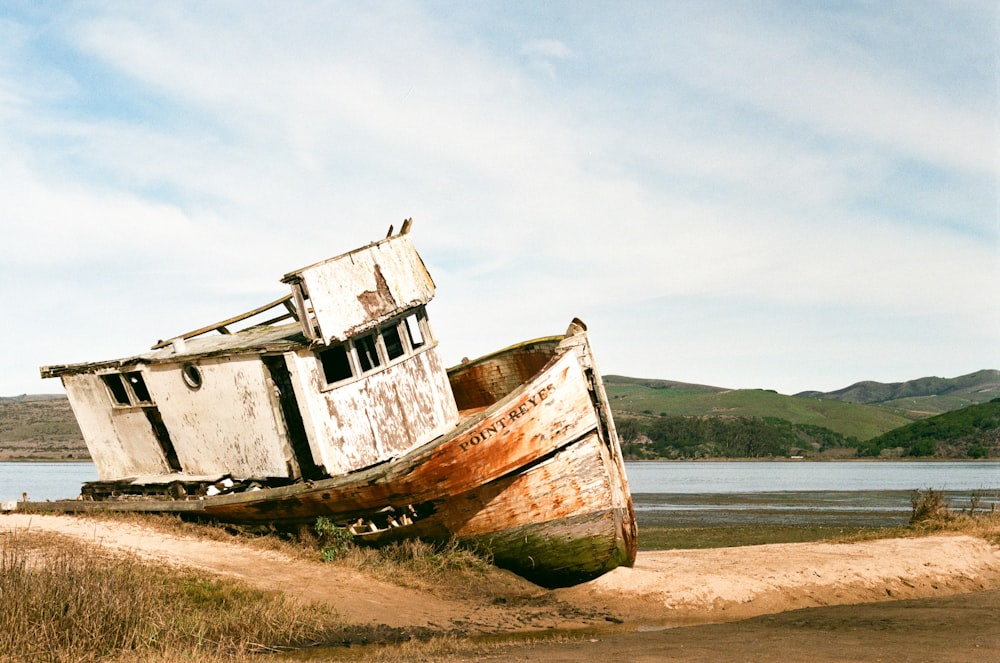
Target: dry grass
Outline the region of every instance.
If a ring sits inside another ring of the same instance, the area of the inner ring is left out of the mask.
[[[150,528],[162,533],[205,540],[224,542],[237,542],[264,550],[273,550],[295,556],[314,558],[310,545],[311,537],[304,527],[305,538],[300,538],[297,533],[280,532],[272,527],[248,527],[201,521],[185,521],[179,514],[133,511],[92,511],[73,514],[76,518],[125,523],[139,527]]]
[[[343,625],[328,606],[301,604],[278,595],[252,590],[234,582],[145,563],[116,551],[113,555],[98,547],[51,534],[20,532],[0,535],[0,661],[98,661],[168,657],[183,658],[240,659],[257,653],[330,641]]]
[[[173,663],[182,660],[251,660],[266,652],[318,642],[346,642],[343,627],[329,611],[299,605],[235,584],[151,566],[117,555],[113,565],[100,550],[37,534],[0,539],[0,661],[92,661],[105,660]],[[378,549],[348,545],[339,549],[330,562],[387,581],[454,597],[531,595],[541,590],[516,576],[493,567],[488,560],[454,544],[435,546],[418,541],[405,541]],[[817,532],[816,539],[846,543],[890,536],[919,536],[946,531],[968,533],[1000,545],[1000,511],[982,508],[982,496],[973,495],[967,505],[949,506],[939,492],[915,492],[910,527],[850,532]],[[99,515],[174,534],[249,545],[317,561],[331,544],[328,534],[309,527],[292,536],[185,522],[176,517],[141,514]],[[442,636],[424,640],[344,649],[352,661],[469,660],[495,657],[512,643],[531,647],[523,638],[473,639]],[[352,642],[394,642],[393,637],[359,637]],[[10,596],[35,598],[6,601]]]
[[[911,501],[913,509],[909,528],[917,534],[933,533],[946,531],[963,533],[985,539],[996,545],[1000,545],[1000,511],[991,506],[996,502],[994,494],[989,508],[983,508],[983,499],[985,495],[977,491],[970,496],[968,506],[962,506],[957,509],[949,505],[942,492],[931,489],[924,491],[915,491]]]
[[[950,505],[942,492],[929,489],[914,491],[911,500],[912,511],[908,526],[859,531],[832,538],[831,541],[838,543],[852,543],[881,538],[893,538],[916,537],[946,532],[960,533],[981,538],[995,545],[1000,545],[1000,512],[993,507],[983,508],[984,493],[974,492],[969,499],[969,504],[956,507]],[[991,504],[997,500],[994,494]]]
[[[410,635],[343,624],[330,607],[302,604],[282,596],[249,589],[236,582],[156,564],[56,534],[26,531],[0,534],[0,661],[133,661],[170,663],[181,660],[246,661],[267,653],[319,644],[405,641],[401,644],[377,648],[374,660],[435,660],[458,651],[487,653],[496,646],[442,637],[406,643]],[[332,563],[398,584],[453,597],[506,597],[538,594],[539,588],[513,574],[494,567],[488,560],[453,543],[436,546],[419,541],[404,541],[377,549],[348,545]],[[298,536],[249,534],[226,527],[188,523],[173,516],[142,514],[103,514],[89,517],[122,522],[171,534],[248,545],[318,561],[326,539],[313,530],[305,530]],[[353,653],[367,658],[370,647],[352,647]]]
[[[351,656],[350,660],[360,663],[410,663],[414,661],[445,663],[453,663],[486,660],[530,660],[529,654],[532,647],[538,644],[573,643],[592,636],[589,632],[572,633],[562,632],[526,632],[512,635],[485,636],[474,638],[461,638],[453,636],[440,636],[421,641],[415,640],[397,645],[386,646],[382,645],[364,648]]]
[[[472,551],[453,542],[433,544],[417,540],[405,540],[378,548],[360,546],[339,537],[327,526],[302,527],[292,532],[263,527],[256,528],[186,521],[174,514],[156,514],[137,512],[92,512],[80,517],[123,522],[170,534],[224,542],[234,542],[260,549],[277,551],[295,558],[312,561],[322,560],[400,586],[433,591],[438,595],[452,598],[514,596],[541,592],[538,587],[514,574],[495,567],[487,556]]]
[[[319,518],[312,532],[299,532],[300,541],[317,548],[325,561],[334,563],[397,585],[433,592],[437,595],[451,598],[504,599],[536,595],[545,591],[513,573],[496,568],[488,555],[471,550],[455,541],[440,543],[430,543],[419,540],[403,540],[378,548],[356,546],[351,535],[324,518]]]
[[[431,544],[418,540],[405,540],[379,548],[351,546],[334,563],[401,586],[425,590],[433,590],[436,594],[453,598],[508,596],[541,591],[538,587],[511,573],[497,568],[487,559],[454,543]]]

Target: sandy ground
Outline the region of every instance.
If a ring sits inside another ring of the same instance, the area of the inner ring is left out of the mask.
[[[576,660],[593,655],[610,660],[942,660],[1000,660],[1000,549],[972,536],[948,535],[844,544],[806,543],[703,550],[643,552],[632,569],[621,568],[580,586],[549,592],[525,583],[506,601],[440,598],[424,590],[399,586],[319,562],[310,562],[248,545],[167,534],[135,524],[70,517],[13,513],[0,516],[0,534],[20,528],[58,532],[145,557],[237,578],[257,588],[284,592],[302,599],[329,602],[351,623],[465,635],[580,629],[589,634],[577,643],[523,647],[497,657],[525,660]],[[870,647],[851,651],[851,643]]]

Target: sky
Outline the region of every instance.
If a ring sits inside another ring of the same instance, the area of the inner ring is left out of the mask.
[[[892,382],[932,375],[952,377],[1000,365],[1000,224],[998,220],[998,58],[1000,7],[995,0],[824,2],[774,1],[506,2],[44,2],[6,0],[0,14],[0,395],[62,392],[59,382],[38,377],[42,365],[102,360],[139,354],[156,342],[240,313],[288,293],[283,274],[384,237],[389,226],[413,217],[411,237],[438,286],[427,313],[447,364],[564,330],[575,316],[587,323],[601,373],[792,393],[837,389],[861,380]]]

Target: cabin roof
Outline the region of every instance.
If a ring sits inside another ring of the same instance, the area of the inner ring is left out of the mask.
[[[399,234],[392,235],[392,226],[385,239],[288,273],[282,280],[291,287],[292,293],[245,313],[155,344],[150,352],[123,358],[104,361],[44,366],[40,369],[42,377],[101,372],[141,364],[177,363],[215,356],[274,353],[296,350],[316,342],[325,345],[341,342],[430,301],[434,295],[434,283],[408,237],[411,220],[406,220]],[[279,311],[275,317],[238,331],[232,331],[230,327],[261,315],[275,315],[275,308]]]
[[[201,358],[247,354],[276,353],[299,349],[309,344],[298,322],[273,326],[258,326],[227,334],[205,335],[187,339],[177,339],[173,342],[144,353],[128,357],[103,361],[45,366],[40,369],[42,377],[55,377],[68,374],[91,373],[143,364],[181,363]]]

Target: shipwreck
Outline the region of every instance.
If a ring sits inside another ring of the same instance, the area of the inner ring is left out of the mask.
[[[358,543],[378,545],[410,536],[435,541],[454,539],[490,553],[495,563],[548,587],[576,584],[635,561],[637,530],[618,437],[584,324],[574,319],[564,334],[527,341],[448,369],[443,363],[426,311],[436,286],[410,240],[408,219],[398,233],[344,254],[285,274],[289,294],[246,313],[155,344],[149,352],[122,359],[41,367],[42,377],[60,378],[98,472],[98,480],[84,484],[78,500],[8,503],[5,508],[34,511],[120,510],[176,512],[188,517],[235,523],[297,527],[323,516],[351,532]]]

